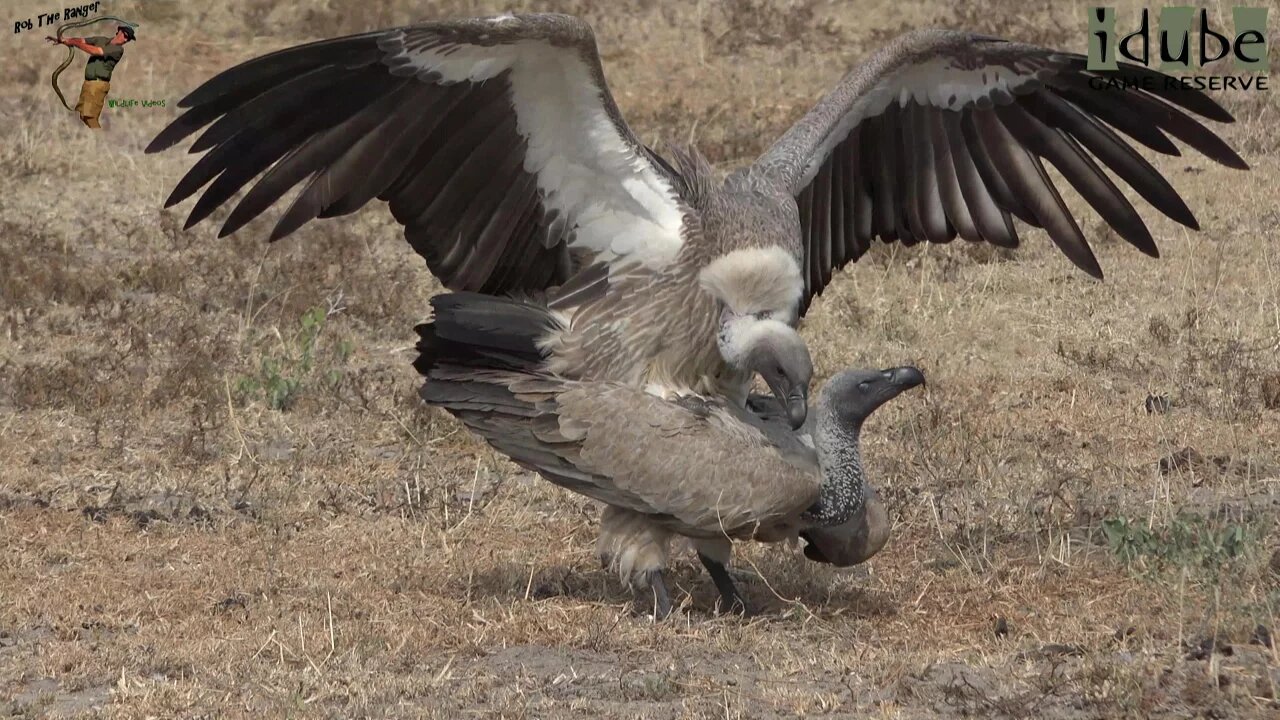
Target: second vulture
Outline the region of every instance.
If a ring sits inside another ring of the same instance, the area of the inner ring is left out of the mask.
[[[665,399],[618,382],[569,380],[548,372],[537,338],[560,322],[551,311],[532,303],[467,293],[436,296],[434,320],[420,327],[418,370],[427,378],[420,394],[429,404],[445,408],[502,453],[557,484],[607,504],[605,519],[623,513],[610,533],[624,577],[640,571],[639,590],[652,593],[654,617],[661,619],[673,610],[663,576],[673,535],[691,539],[721,594],[722,609],[750,611],[726,570],[733,539],[775,542],[806,538],[806,554],[812,559],[843,566],[858,563],[877,552],[887,539],[887,526],[865,476],[859,445],[862,423],[881,405],[925,379],[912,367],[838,373],[822,387],[808,439],[795,432],[780,418],[767,419],[723,399],[693,395]],[[802,343],[793,332],[790,342]]]

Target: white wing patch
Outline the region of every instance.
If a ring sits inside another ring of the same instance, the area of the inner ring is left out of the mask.
[[[991,65],[973,69],[956,67],[951,58],[940,57],[927,62],[910,65],[899,70],[891,75],[867,96],[868,101],[874,101],[863,109],[863,117],[879,113],[895,95],[900,105],[905,105],[909,100],[939,108],[957,111],[971,103],[985,102],[994,93],[1001,91],[1011,95],[1020,93],[1024,87],[1038,82],[1034,76],[1019,74],[1005,66]]]
[[[816,175],[821,164],[839,142],[843,141],[857,124],[867,117],[878,115],[893,101],[904,107],[911,100],[940,109],[958,111],[972,103],[989,103],[993,94],[1020,95],[1026,88],[1039,82],[1033,74],[1020,74],[1004,66],[990,65],[977,68],[964,68],[955,65],[955,59],[950,57],[936,57],[926,61],[907,65],[889,73],[857,100],[824,142],[806,169],[804,180],[805,185]]]
[[[612,264],[619,258],[635,259],[656,270],[675,259],[682,246],[683,213],[673,187],[625,140],[602,102],[602,92],[585,60],[574,48],[554,47],[534,39],[490,46],[447,44],[425,48],[404,48],[402,31],[387,47],[401,64],[407,59],[422,80],[449,83],[486,81],[510,69],[511,96],[517,116],[517,129],[527,142],[524,170],[534,175],[547,207],[556,210],[575,224],[572,245],[598,253],[597,259]]]

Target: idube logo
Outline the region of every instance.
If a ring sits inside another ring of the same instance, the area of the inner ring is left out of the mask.
[[[1091,86],[1100,89],[1158,84],[1208,90],[1236,89],[1247,90],[1266,90],[1268,69],[1267,8],[1237,7],[1232,9],[1233,29],[1213,28],[1206,9],[1181,6],[1160,9],[1158,32],[1151,26],[1150,10],[1142,9],[1137,29],[1126,34],[1117,31],[1116,10],[1109,7],[1088,8],[1088,69],[1092,71],[1116,70],[1120,62],[1134,63],[1155,68],[1166,73],[1185,73],[1174,77],[1145,76],[1120,78],[1101,75],[1090,79]],[[1212,74],[1196,73],[1202,66],[1231,57],[1236,74]],[[1198,28],[1192,25],[1198,17]]]

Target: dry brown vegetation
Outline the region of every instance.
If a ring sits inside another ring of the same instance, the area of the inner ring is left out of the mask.
[[[892,544],[863,571],[834,573],[785,548],[739,547],[745,592],[765,612],[749,621],[711,616],[715,590],[687,554],[672,572],[681,617],[657,626],[629,614],[629,596],[593,557],[597,508],[518,470],[416,398],[409,346],[436,284],[380,206],[343,220],[316,222],[272,248],[262,241],[274,214],[221,241],[212,223],[181,232],[185,209],[160,210],[189,157],[140,153],[186,91],[229,64],[299,41],[436,16],[548,7],[584,14],[597,28],[608,74],[624,111],[646,140],[691,140],[724,168],[750,160],[854,61],[895,33],[917,25],[959,26],[1076,49],[1084,47],[1084,5],[1041,7],[1005,0],[976,9],[937,0],[878,2],[420,2],[401,0],[194,3],[156,0],[111,3],[110,9],[143,24],[113,82],[113,97],[167,100],[167,108],[108,109],[103,134],[90,134],[55,103],[46,80],[61,51],[41,47],[37,30],[6,38],[0,142],[0,670],[0,708],[21,716],[459,716],[764,717],[812,715],[896,717],[1276,717],[1280,664],[1273,638],[1280,604],[1280,262],[1276,93],[1221,95],[1240,121],[1223,132],[1255,168],[1239,174],[1192,155],[1158,161],[1202,220],[1196,234],[1146,212],[1165,257],[1155,262],[1122,245],[1086,210],[1082,216],[1109,277],[1101,284],[1076,271],[1036,232],[1013,254],[978,247],[878,248],[827,290],[803,327],[822,377],[843,367],[918,363],[931,384],[881,412],[867,432],[866,456],[896,521]],[[15,20],[49,8],[24,0],[5,7]]]

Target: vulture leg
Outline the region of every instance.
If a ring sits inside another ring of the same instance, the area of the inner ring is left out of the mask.
[[[697,556],[708,572],[720,593],[719,610],[736,613],[746,616],[754,614],[744,598],[737,589],[725,565],[717,560],[705,554],[698,552]]]
[[[652,608],[654,621],[660,621],[666,619],[672,612],[672,604],[661,569],[655,569],[645,573],[646,586],[634,588],[634,599],[636,611],[640,614],[648,615],[648,609]]]

